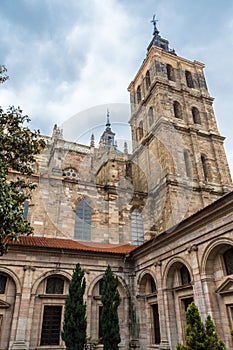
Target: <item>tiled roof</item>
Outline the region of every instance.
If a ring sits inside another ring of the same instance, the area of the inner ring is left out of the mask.
[[[136,246],[124,245],[103,244],[99,243],[89,242],[82,242],[69,239],[51,238],[32,236],[20,236],[18,240],[13,242],[9,242],[9,245],[25,246],[30,247],[63,249],[83,251],[103,252],[117,254],[126,254],[130,252],[136,248]]]

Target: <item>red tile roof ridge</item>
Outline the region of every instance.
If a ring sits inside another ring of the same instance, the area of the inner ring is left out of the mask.
[[[87,251],[104,252],[111,253],[124,254],[128,253],[135,249],[138,246],[134,246],[123,244],[112,244],[93,242],[82,242],[66,238],[55,238],[36,236],[25,236],[21,235],[17,241],[7,243],[10,245],[26,246],[48,248],[54,248],[65,249],[78,250]]]

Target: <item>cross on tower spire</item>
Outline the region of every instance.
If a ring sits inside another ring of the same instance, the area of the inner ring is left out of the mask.
[[[152,19],[151,22],[152,23],[153,23],[154,28],[153,35],[158,35],[159,34],[159,30],[157,29],[156,22],[157,22],[159,21],[155,19],[156,15],[154,14]]]

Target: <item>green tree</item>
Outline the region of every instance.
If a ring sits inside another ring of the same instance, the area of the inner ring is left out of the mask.
[[[210,315],[208,315],[205,322],[206,337],[205,348],[206,350],[210,350],[214,349],[219,350],[225,350],[226,348],[223,341],[220,340],[218,335],[216,332],[216,328],[214,323]]]
[[[8,76],[6,74],[7,70],[5,66],[4,65],[0,65],[0,83],[2,83],[8,79]]]
[[[33,229],[25,219],[23,213],[23,203],[30,198],[31,190],[37,187],[28,179],[33,172],[32,164],[35,160],[35,155],[41,152],[45,146],[45,142],[40,136],[39,130],[32,132],[25,124],[30,121],[29,117],[22,114],[22,109],[11,107],[5,112],[0,106],[0,196],[0,255],[7,253],[7,244],[12,240],[17,240],[19,235],[28,235],[32,233]],[[5,75],[6,70],[5,66],[0,66],[0,84],[9,78]],[[9,180],[9,170],[16,171],[16,176]]]
[[[86,304],[83,298],[85,291],[86,285],[86,281],[84,276],[84,272],[81,268],[79,262],[75,268],[73,274],[70,284],[69,289],[69,294],[66,299],[65,305],[64,322],[63,328],[62,337],[66,345],[66,350],[83,350],[86,343],[86,329],[87,325],[86,316]]]
[[[118,290],[118,280],[117,276],[114,276],[109,265],[108,265],[103,278],[103,286],[101,299],[103,306],[101,317],[102,326],[103,334],[103,340],[104,350],[118,350],[118,345],[121,341],[119,329],[119,323],[118,314],[117,310],[120,303],[120,298]]]
[[[186,313],[187,324],[186,331],[186,346],[177,343],[176,350],[226,350],[224,343],[220,340],[215,330],[215,326],[209,314],[204,324],[203,321],[202,323],[198,308],[193,301],[188,307]]]

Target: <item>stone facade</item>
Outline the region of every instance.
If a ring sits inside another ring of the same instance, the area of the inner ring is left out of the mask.
[[[0,259],[0,350],[66,349],[60,335],[63,320],[65,299],[74,267],[78,261],[84,270],[87,283],[85,297],[87,305],[87,334],[94,340],[102,337],[99,316],[101,312],[101,281],[108,263],[119,278],[119,289],[121,300],[119,311],[121,342],[119,349],[125,350],[132,349],[175,349],[177,343],[185,341],[185,310],[192,299],[199,307],[203,320],[209,313],[213,317],[220,335],[229,350],[233,345],[230,332],[233,327],[233,223],[232,212],[233,198],[231,178],[223,146],[224,138],[219,134],[213,109],[213,98],[209,95],[203,71],[203,64],[177,56],[169,47],[168,41],[160,37],[155,25],[154,36],[149,46],[146,58],[129,87],[132,114],[130,120],[133,145],[132,155],[128,153],[126,145],[123,151],[119,151],[115,143],[115,134],[111,128],[108,112],[106,127],[96,147],[93,135],[88,146],[64,140],[61,129],[55,126],[51,137],[45,137],[47,145],[45,151],[36,158],[32,180],[38,185],[29,202],[25,203],[25,215],[34,228],[34,237],[20,237],[18,242],[10,244],[9,253]],[[12,172],[9,177],[13,178],[19,174]],[[96,349],[102,349],[101,340]]]

